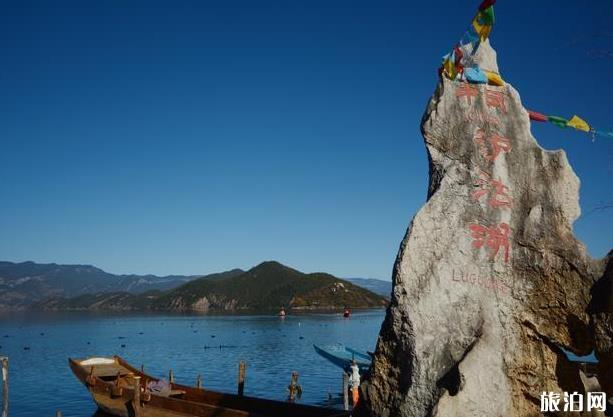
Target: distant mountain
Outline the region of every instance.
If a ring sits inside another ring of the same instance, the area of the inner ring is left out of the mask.
[[[389,299],[391,295],[392,289],[392,282],[377,279],[367,278],[346,278],[346,280],[356,285],[369,290],[375,293],[383,296]]]
[[[150,309],[152,301],[159,297],[160,291],[152,291],[142,294],[135,294],[124,292],[107,292],[92,294],[85,294],[70,298],[56,297],[46,299],[30,305],[29,308],[33,310],[58,311],[82,311],[86,310],[97,311],[138,311]]]
[[[155,290],[166,291],[203,276],[193,276],[171,275],[162,277],[151,275],[117,275],[109,273],[90,265],[74,265],[40,264],[32,262],[15,263],[11,262],[0,262],[0,310],[7,309],[23,309],[47,299],[59,297],[69,298],[87,294],[118,292],[124,292],[134,294]],[[242,273],[242,270],[234,270],[221,274],[236,275]],[[220,274],[214,274],[210,277],[216,277]]]
[[[353,308],[384,307],[388,301],[379,295],[346,281],[324,273],[306,274],[273,261],[263,263],[245,272],[236,274],[230,273],[193,280],[174,289],[164,292],[151,292],[139,295],[124,293],[86,295],[69,299],[51,299],[37,305],[38,308],[56,310],[152,310],[171,311],[225,312],[265,310],[277,311],[283,305],[288,309],[301,310],[318,310],[339,309],[347,305]]]

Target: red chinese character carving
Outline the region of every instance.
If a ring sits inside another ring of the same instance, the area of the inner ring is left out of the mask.
[[[472,104],[472,98],[474,98],[478,97],[479,93],[479,89],[475,86],[467,83],[461,83],[459,87],[457,87],[456,92],[456,97],[466,97],[469,104]]]
[[[491,208],[511,208],[511,197],[507,194],[508,187],[498,180],[492,179],[488,173],[481,171],[480,176],[473,184],[479,188],[471,193],[471,197],[476,201],[480,201],[482,197],[489,196],[488,203]]]
[[[504,113],[506,113],[505,96],[503,92],[492,90],[485,88],[485,96],[486,104],[490,107],[494,108],[499,109]]]
[[[488,123],[496,127],[499,127],[501,121],[496,117],[490,114],[484,113],[477,110],[473,110],[468,112],[465,120],[469,122],[473,122],[477,124],[484,125],[482,124]]]
[[[491,226],[483,226],[479,224],[469,224],[469,227],[473,241],[472,246],[475,248],[480,248],[484,246],[490,251],[490,259],[494,261],[501,247],[505,249],[504,256],[504,262],[508,264],[510,246],[509,245],[509,240],[511,229],[507,223],[501,223],[500,224]]]
[[[490,156],[490,160],[494,161],[501,151],[507,153],[511,151],[512,147],[510,143],[510,139],[501,136],[497,134],[492,134],[489,140],[491,144],[492,148],[492,155]]]
[[[475,134],[473,140],[479,147],[481,155],[488,161],[494,161],[501,152],[509,153],[512,149],[509,139],[494,133],[487,137],[486,133],[483,129],[479,128]],[[489,153],[487,147],[488,142],[493,152]]]

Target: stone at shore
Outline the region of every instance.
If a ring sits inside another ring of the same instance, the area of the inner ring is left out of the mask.
[[[393,272],[393,295],[377,344],[371,376],[366,383],[362,411],[375,417],[524,417],[541,415],[540,398],[543,392],[583,391],[577,365],[568,362],[562,348],[584,356],[595,348],[588,309],[592,296],[590,290],[603,273],[603,265],[588,258],[585,248],[573,235],[572,224],[579,215],[579,182],[563,151],[544,151],[531,134],[529,118],[518,93],[509,83],[501,87],[469,84],[442,78],[428,105],[421,126],[431,166],[427,202],[414,217],[401,244]],[[602,355],[611,355],[611,318],[597,313],[591,315],[602,336]],[[474,61],[483,67],[497,71],[496,54],[487,41],[482,44]]]

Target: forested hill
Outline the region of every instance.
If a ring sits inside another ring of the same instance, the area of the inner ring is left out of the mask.
[[[198,279],[181,286],[159,297],[154,304],[155,308],[177,310],[196,310],[200,311],[217,310],[260,310],[279,309],[281,305],[293,309],[337,309],[347,305],[355,308],[386,306],[386,301],[382,296],[326,273],[314,273],[306,274],[273,261],[261,264],[238,276],[216,279]]]

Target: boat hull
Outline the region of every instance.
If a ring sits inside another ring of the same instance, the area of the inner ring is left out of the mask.
[[[140,393],[136,399],[134,385],[123,385],[118,382],[136,377],[140,378],[142,386],[147,386],[147,382],[158,380],[134,368],[119,357],[113,357],[114,364],[99,367],[83,366],[76,360],[68,359],[71,369],[79,381],[85,385],[99,409],[110,415],[121,417],[348,417],[347,412],[327,408],[296,404],[216,392],[172,383],[170,394],[166,396],[158,395],[139,389]],[[121,377],[113,378],[114,373]]]

